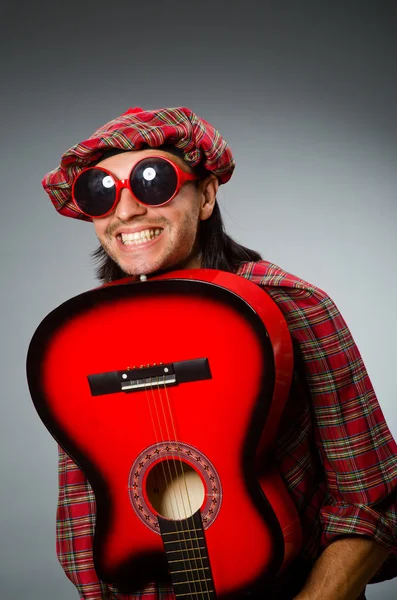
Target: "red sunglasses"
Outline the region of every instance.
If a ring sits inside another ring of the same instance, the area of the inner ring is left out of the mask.
[[[144,157],[133,166],[127,179],[119,179],[107,169],[97,166],[85,168],[76,178],[72,187],[72,198],[75,205],[84,215],[93,218],[103,217],[113,211],[119,200],[122,189],[127,188],[136,201],[146,206],[159,207],[168,204],[178,193],[183,185],[189,181],[198,180],[199,176],[185,172],[181,167],[169,159],[158,155]]]

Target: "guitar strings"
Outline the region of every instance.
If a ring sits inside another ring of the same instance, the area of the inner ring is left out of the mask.
[[[150,389],[151,389],[153,402],[151,403],[147,388],[145,387],[146,394],[156,442],[158,443],[166,441],[163,433],[157,405],[155,391],[152,384],[156,383],[159,391],[160,401],[163,406],[158,378],[151,378],[151,382]],[[164,465],[165,461],[167,463],[170,480],[170,482],[173,480],[169,460],[160,460],[163,473],[164,481],[167,487],[167,477]],[[175,514],[173,505],[170,497],[167,499],[169,503],[170,512],[173,516],[173,520],[176,524],[176,528],[178,529],[178,520]],[[156,413],[157,421],[160,431],[160,438],[157,433],[155,421],[151,405],[153,403]],[[179,512],[179,508],[177,500],[175,487],[173,485],[173,490],[175,505]],[[167,433],[167,437],[170,441],[170,437],[164,411],[164,407],[163,409],[164,420]],[[190,596],[192,593],[190,580],[187,580]],[[188,550],[185,539],[185,549],[188,557]],[[185,558],[182,553],[184,566],[186,567]],[[156,488],[158,484],[155,482]],[[160,491],[161,486],[158,486]],[[181,518],[180,513],[178,517]],[[188,572],[187,567],[186,572]]]
[[[174,521],[178,540],[182,548],[181,539],[185,545],[185,556],[182,550],[182,560],[186,573],[193,570],[192,569],[191,563],[193,559],[189,557],[189,549],[187,545],[188,539],[184,536],[180,537],[180,533],[184,533],[179,528],[178,520],[174,518]],[[171,436],[168,427],[167,417],[164,408],[164,404],[162,396],[160,384],[166,389],[165,377],[163,377],[162,383],[157,376],[156,380],[158,393],[163,415],[167,435],[167,439],[171,442]],[[177,463],[173,454],[172,459],[174,467],[174,471],[184,512],[184,516],[186,519],[186,508],[183,496],[180,482],[180,478],[178,475]],[[177,506],[179,519],[181,520],[181,516],[179,511],[179,507],[176,496],[175,486],[173,486],[176,506]],[[188,587],[191,595],[191,589],[190,584],[195,582],[192,582],[187,578]],[[174,431],[174,440],[176,444],[178,444],[175,431],[175,427],[173,427]],[[170,484],[173,480],[171,471],[169,471],[170,477]],[[192,550],[193,552],[193,540],[190,539]],[[184,479],[183,469],[181,466],[181,474]],[[194,560],[196,563],[196,570],[197,568],[197,561],[194,555]],[[197,594],[196,586],[194,584],[195,592]],[[188,566],[186,563],[186,558],[189,564]],[[172,414],[170,418],[172,423]],[[177,445],[177,453],[179,452]],[[169,461],[167,461],[167,462],[169,466]],[[189,501],[188,493],[187,497]],[[181,459],[180,462],[182,464]]]
[[[155,441],[157,445],[166,440],[163,434],[158,409],[156,402],[156,398],[153,387],[153,380],[158,378],[151,378],[151,384],[150,386],[152,398],[152,403],[151,403],[147,387],[145,387],[146,395],[148,404],[153,426]],[[173,490],[175,503],[173,504],[170,497],[166,497],[166,503],[168,500],[168,510],[172,515],[175,522],[177,521],[177,517],[174,511],[174,506],[177,506],[176,492]],[[165,468],[165,462],[167,464],[170,480],[172,479],[171,469],[168,460],[160,460],[161,468],[163,472],[163,481],[167,484],[167,476]],[[157,422],[160,430],[160,434],[159,436],[156,430],[156,422],[154,418],[151,404],[153,404],[156,414]],[[160,492],[162,486],[156,480],[156,476],[154,473],[154,484]],[[167,512],[167,508],[165,505],[165,509]]]
[[[156,444],[159,444],[163,436],[161,431],[161,427],[158,415],[158,412],[153,393],[153,389],[151,389],[153,398],[153,403],[156,410],[157,418],[157,422],[159,423],[160,431],[160,437],[156,431],[155,420],[153,414],[152,408],[147,386],[145,388],[147,402],[149,409],[153,427],[154,432],[154,436]],[[156,479],[156,471],[153,475],[155,488],[159,489],[159,494],[160,492],[161,486]],[[166,481],[166,474],[164,464],[165,461],[160,461],[163,474],[163,480]],[[168,510],[173,513],[173,507],[170,498],[166,498],[169,504]]]
[[[189,537],[193,549],[194,545],[194,539],[197,543],[197,548],[199,552],[199,557],[201,565],[200,569],[197,566],[197,561],[195,557],[196,569],[198,576],[201,568],[204,578],[198,581],[201,585],[204,581],[206,589],[205,592],[201,588],[200,593],[202,594],[206,593],[210,598],[210,592],[208,588],[208,581],[205,573],[205,569],[198,539],[197,540],[197,533],[195,538]],[[181,457],[178,445],[177,446],[177,452],[181,468],[181,472],[189,505],[190,518],[193,526],[192,530],[188,529],[188,533],[191,534],[191,531],[197,531],[195,526],[189,492],[184,471],[182,466],[184,462]],[[172,425],[173,433],[176,443],[178,442],[176,432],[175,423],[172,412],[168,391],[166,386],[165,377],[164,378],[164,388],[167,401],[169,417]],[[165,422],[166,420],[163,402],[162,403],[163,411]],[[185,518],[188,522],[189,517]],[[168,429],[167,434],[168,436]]]
[[[161,422],[159,417],[157,405],[155,396],[153,388],[153,378],[151,378],[151,383],[150,388],[152,393],[153,403],[156,412],[157,420],[158,425],[160,430],[160,437],[156,430],[156,422],[154,418],[148,389],[145,385],[145,390],[147,402],[152,422],[155,440],[156,444],[160,444],[161,441],[164,441],[164,436],[162,432]],[[170,478],[171,479],[171,474],[170,467],[168,461],[161,460],[160,462],[163,473],[164,482],[167,482],[167,477],[166,472],[164,467],[164,463],[167,462],[169,470]],[[174,522],[177,522],[176,516],[174,512],[174,508],[170,498],[167,498],[169,505],[170,513],[172,513]],[[156,481],[156,475],[154,475],[154,484],[160,491],[161,487]],[[191,585],[190,587],[190,581],[188,585],[190,595],[192,594]],[[176,501],[176,494],[174,489],[174,495]],[[174,503],[177,505],[177,502]]]
[[[160,437],[158,434],[156,426],[156,421],[153,412],[147,385],[145,387],[145,393],[148,406],[154,434],[155,442],[158,446],[162,441],[165,442],[162,430],[156,399],[153,387],[153,378],[150,378],[150,388],[152,393],[153,403],[157,418],[157,422],[160,432]],[[170,481],[172,481],[172,476],[168,459],[167,461],[162,460],[160,461],[163,474],[164,482],[167,483],[167,477],[164,465],[166,461],[169,471]],[[166,497],[166,503],[168,500],[168,511],[172,514],[174,523],[178,523],[174,510],[174,507],[170,498]],[[155,472],[153,476],[155,487],[161,490],[161,486],[156,479],[156,475]],[[175,488],[174,491],[175,506],[178,506]],[[192,590],[190,585],[190,581],[188,581],[189,594],[192,595]],[[167,436],[169,439],[168,428],[166,423]],[[158,378],[155,378],[157,384],[158,386]],[[161,400],[161,393],[160,395],[160,402]],[[164,415],[164,408],[163,413]]]
[[[205,594],[210,598],[210,594],[198,538],[196,532],[193,538],[192,533],[197,531],[194,521],[192,508],[184,468],[184,462],[181,457],[176,434],[175,425],[167,389],[165,376],[164,375],[162,383],[158,377],[150,378],[150,387],[152,394],[154,408],[156,412],[157,422],[160,432],[160,438],[165,442],[163,433],[153,385],[153,379],[156,382],[168,440],[172,440],[169,432],[168,423],[161,391],[160,382],[164,388],[168,407],[169,418],[171,422],[176,446],[176,450],[187,499],[189,507],[191,521],[193,528],[189,529],[189,517],[187,514],[184,497],[182,491],[180,479],[177,467],[178,463],[175,459],[175,455],[172,456],[173,465],[185,519],[188,525],[187,531],[179,530],[179,526],[170,497],[165,498],[169,501],[178,540],[182,548],[181,541],[184,542],[186,555],[185,557],[182,549],[182,563],[185,568],[186,574],[196,571],[199,578],[198,580],[190,580],[188,576],[186,581],[191,596],[191,583],[194,584],[196,596],[197,594],[196,583],[199,583],[201,588],[200,592],[202,596]],[[149,409],[155,439],[158,444],[159,438],[147,387],[145,385],[145,392]],[[173,480],[169,459],[160,461],[164,479],[167,488],[167,475],[163,463],[167,461],[167,465],[171,484]],[[172,486],[175,503],[178,513],[179,519],[181,519],[178,502],[177,502],[175,485]],[[198,567],[196,551],[199,550],[199,559],[202,566]],[[153,477],[155,487],[160,490],[154,473]],[[194,558],[189,558],[189,550],[193,553]],[[200,579],[200,569],[204,575],[204,579]],[[179,535],[187,532],[188,537]],[[195,568],[192,570],[192,560],[195,564]],[[203,590],[201,583],[204,583],[206,590]],[[189,540],[191,549],[186,546]],[[187,559],[189,565],[185,564]],[[197,542],[196,549],[194,543]]]

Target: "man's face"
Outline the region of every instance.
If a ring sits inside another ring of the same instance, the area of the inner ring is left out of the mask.
[[[149,274],[161,270],[181,268],[200,268],[200,254],[197,242],[197,234],[200,221],[206,219],[211,215],[218,185],[216,178],[213,176],[196,186],[194,181],[186,183],[170,203],[162,207],[148,207],[138,203],[127,189],[122,189],[119,201],[113,212],[102,218],[93,219],[96,234],[103,248],[125,273],[132,275]],[[125,152],[108,158],[98,163],[98,166],[104,167],[119,179],[127,179],[133,166],[146,155],[155,153],[167,157],[182,167],[186,172],[190,169],[183,160],[164,151],[148,149],[146,150]]]

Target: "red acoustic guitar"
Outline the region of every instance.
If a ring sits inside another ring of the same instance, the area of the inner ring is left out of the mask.
[[[262,288],[236,275],[212,270],[194,270],[171,273],[142,282],[120,281],[77,296],[61,305],[44,319],[33,336],[28,354],[28,380],[33,402],[47,429],[87,475],[98,503],[94,549],[95,568],[101,580],[117,584],[132,592],[149,582],[171,580],[177,598],[240,598],[249,590],[262,589],[283,570],[300,549],[300,528],[298,515],[269,454],[290,388],[293,357],[289,333],[281,312]]]

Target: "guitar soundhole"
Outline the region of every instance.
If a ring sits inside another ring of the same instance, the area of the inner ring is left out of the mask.
[[[131,467],[128,483],[128,491],[131,504],[137,516],[147,527],[160,535],[158,516],[171,520],[181,520],[190,517],[200,509],[203,527],[208,528],[215,520],[219,512],[222,502],[222,486],[218,473],[208,457],[196,448],[181,441],[170,441],[155,444],[144,449],[136,458]]]
[[[175,521],[185,519],[191,516],[202,507],[204,501],[205,489],[200,475],[194,470],[192,466],[177,458],[167,460],[163,460],[154,465],[148,474],[146,481],[146,491],[148,499],[154,510],[162,516],[168,519]]]

